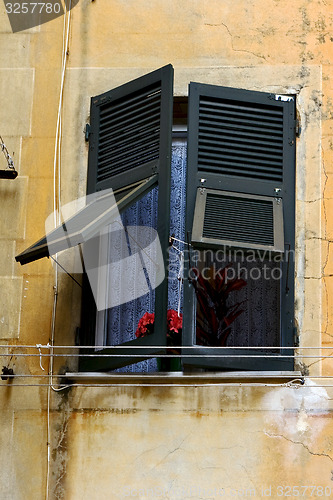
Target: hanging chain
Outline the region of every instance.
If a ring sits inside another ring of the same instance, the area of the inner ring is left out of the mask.
[[[8,168],[15,170],[15,168],[13,160],[10,154],[9,153],[7,148],[0,134],[0,145],[2,152],[3,152],[7,162]]]

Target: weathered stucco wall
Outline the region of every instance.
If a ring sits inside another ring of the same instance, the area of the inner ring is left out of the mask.
[[[228,386],[196,381],[197,386],[171,387],[162,381],[161,386],[141,388],[128,385],[74,388],[58,393],[47,390],[47,360],[36,357],[24,357],[17,354],[39,354],[37,349],[1,347],[3,364],[12,367],[17,375],[31,375],[1,383],[1,442],[0,498],[45,498],[48,477],[50,498],[154,498],[148,488],[156,488],[154,497],[187,498],[180,488],[186,488],[188,498],[219,498],[224,487],[224,498],[247,496],[262,496],[261,487],[277,499],[279,486],[314,485],[332,487],[333,453],[331,411],[332,392],[330,379],[314,379],[301,388]],[[84,128],[89,119],[90,97],[171,62],[175,69],[175,94],[186,95],[189,80],[280,93],[296,93],[302,131],[297,141],[297,200],[296,317],[303,347],[333,347],[333,298],[332,145],[332,5],[330,1],[298,0],[292,3],[282,0],[228,2],[197,0],[184,2],[156,0],[82,0],[71,10],[70,35],[62,112],[61,203],[66,203],[85,193],[87,158]],[[60,93],[61,65],[64,18],[13,35],[2,5],[0,11],[0,43],[1,133],[20,173],[15,181],[0,180],[1,219],[0,226],[0,344],[25,346],[46,343],[50,340],[55,278],[51,263],[46,259],[20,267],[13,257],[45,233],[45,220],[53,210],[55,136]],[[80,291],[65,274],[59,274],[55,339],[58,345],[72,344],[80,321]],[[332,359],[304,358],[312,376],[333,376]],[[55,371],[76,366],[73,360],[56,360]],[[49,476],[47,457],[47,439],[50,443]]]

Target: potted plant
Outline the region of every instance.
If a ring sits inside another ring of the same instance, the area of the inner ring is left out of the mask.
[[[175,357],[174,354],[179,354],[179,350],[174,348],[181,345],[182,341],[182,314],[172,309],[167,310],[167,346],[172,348],[166,350],[170,354],[170,358],[168,357],[157,358],[157,361],[160,371],[177,371],[181,370],[181,362],[179,356]],[[154,332],[154,325],[155,317],[154,313],[146,312],[139,321],[135,334],[137,338],[144,337]]]
[[[247,284],[245,280],[239,277],[229,278],[227,273],[232,264],[229,264],[223,268],[217,269],[213,266],[205,270],[205,276],[196,268],[192,268],[190,282],[194,288],[197,300],[196,331],[196,343],[200,345],[221,347],[226,346],[227,340],[231,330],[231,325],[234,321],[244,310],[240,308],[244,301],[232,303],[229,299],[232,292],[241,290]]]

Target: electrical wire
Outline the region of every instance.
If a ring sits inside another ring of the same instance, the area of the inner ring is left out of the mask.
[[[286,350],[332,350],[333,352],[333,344],[332,347],[326,346],[299,346],[295,347],[289,346],[226,346],[222,349],[229,350],[254,350],[263,349]],[[118,349],[129,349],[128,345],[88,345],[54,345],[52,349],[81,349],[79,350],[88,349],[103,349],[107,348]],[[17,344],[13,345],[7,344],[2,344],[0,348],[5,348],[12,349],[16,348],[21,349],[37,349],[35,348],[50,349],[50,345],[37,344],[31,345]],[[174,349],[197,349],[214,350],[218,347],[210,346],[173,346]],[[144,346],[134,345],[129,348],[132,349],[147,349],[147,347],[152,348],[162,348],[167,346],[155,345]],[[316,357],[315,355],[310,357]]]
[[[67,384],[66,386],[60,388],[62,390],[75,387],[80,388],[102,388],[133,387],[186,387],[190,388],[205,387],[223,387],[227,388],[232,387],[239,387],[243,388],[248,387],[254,387],[261,388],[265,387],[278,388],[294,388],[298,389],[302,388],[332,388],[333,384],[302,385],[301,382],[296,383],[290,382],[280,384],[256,382],[258,383],[245,383],[241,382],[233,383],[219,382],[209,383],[199,383],[195,382],[178,384],[178,383],[123,383],[117,382],[115,383],[104,383],[96,384],[90,383],[86,384],[80,383]],[[40,383],[38,384],[10,384],[11,387],[46,387],[51,388],[52,384],[44,384]],[[2,385],[1,383],[0,387],[8,387],[8,385]]]
[[[143,378],[153,376],[158,376],[163,377],[162,372],[149,372],[142,374],[134,372],[119,373],[121,374],[107,372],[106,377],[110,376],[114,378],[120,378],[124,377],[133,378]],[[291,374],[281,374],[279,371],[275,376],[272,371],[269,376],[267,373],[259,374],[255,373],[247,372],[248,376],[247,378],[263,379],[272,378],[291,378]],[[11,375],[6,375],[7,379],[22,378],[50,378],[50,374],[15,374]],[[333,376],[327,375],[320,375],[314,376],[306,375],[302,375],[302,379],[307,379],[311,380],[316,379],[333,379]],[[57,379],[67,379],[76,378],[76,374],[66,373],[68,374],[61,374],[57,375]],[[195,378],[200,378],[203,373],[199,373],[191,375],[182,372],[182,377]],[[84,378],[88,378],[90,377],[89,373],[85,374],[80,373],[80,377]],[[205,372],[205,376],[208,377],[210,376],[209,372]],[[102,373],[97,376],[103,377],[105,374]],[[228,378],[227,374],[224,378]]]
[[[61,216],[61,148],[62,126],[62,114],[65,74],[69,42],[71,11],[71,0],[70,0],[68,11],[66,2],[64,2],[64,19],[63,30],[62,53],[62,63],[59,100],[56,129],[53,171],[53,198],[54,220],[54,226],[56,227],[60,224]],[[46,500],[48,500],[49,496],[50,463],[51,457],[51,452],[50,411],[51,389],[58,392],[60,390],[53,386],[53,349],[55,333],[55,323],[58,292],[58,266],[56,266],[55,271],[54,297],[53,302],[51,326],[51,336],[50,340],[51,344],[49,366],[50,384],[48,385],[47,404],[47,466],[46,489]]]
[[[160,354],[156,353],[152,354],[143,354],[145,353],[137,354],[112,354],[108,353],[92,354],[91,353],[85,354],[80,353],[68,355],[69,354],[31,354],[19,353],[14,355],[17,357],[49,357],[51,361],[54,357],[65,358],[115,358],[136,358],[138,357],[147,359],[155,357],[163,358],[164,357],[169,358],[174,357],[169,354]],[[241,358],[266,359],[271,358],[276,359],[278,355],[278,359],[305,359],[309,358],[312,359],[317,358],[318,360],[323,359],[333,359],[333,355],[324,356],[324,355],[319,356],[309,355],[283,355],[281,354],[277,355],[272,354],[254,355],[244,354],[240,355],[234,354],[201,354],[175,354],[176,357],[189,358],[196,358],[200,355],[200,358],[228,358],[237,359]],[[0,357],[5,357],[9,354],[0,354]],[[168,347],[165,349],[177,349],[173,346],[172,348]],[[160,345],[159,349],[161,349]]]

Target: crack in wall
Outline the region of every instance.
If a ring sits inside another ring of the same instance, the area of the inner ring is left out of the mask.
[[[271,434],[266,431],[263,431],[266,436],[273,438],[281,438],[293,444],[302,446],[310,455],[315,456],[325,457],[328,458],[333,464],[333,458],[329,455],[325,453],[317,453],[310,450],[308,446],[301,441],[295,441],[281,434]]]
[[[184,442],[190,435],[190,433],[186,435],[176,448],[175,448],[166,454],[151,470],[153,470],[156,468],[167,459],[167,457],[171,455],[177,451],[181,449],[181,446]]]
[[[249,50],[243,49],[237,49],[234,47],[234,43],[233,39],[234,37],[230,31],[230,30],[226,24],[222,22],[218,23],[206,23],[203,25],[213,27],[219,27],[223,26],[227,31],[230,37],[231,47],[233,51],[240,52],[248,53],[256,57],[264,60],[267,61],[266,57],[262,55],[258,54],[255,53]]]
[[[308,367],[308,368],[322,361],[324,360],[322,359],[329,359],[327,358],[321,358],[307,365]],[[327,355],[331,357],[332,357],[333,353],[333,351],[329,354]]]
[[[324,238],[316,236],[311,236],[306,239],[308,240],[317,240],[326,242],[333,243],[333,240],[332,239]]]
[[[325,200],[325,192],[327,188],[328,178],[328,174],[326,168],[325,156],[324,151],[322,146],[321,148],[322,166],[325,179],[323,189],[323,197],[324,201],[322,205],[323,205],[324,226],[324,232],[326,238],[327,236],[327,214]],[[323,279],[323,289],[322,293],[326,308],[325,315],[323,334],[328,336],[333,337],[328,331],[329,319],[329,302],[327,285],[325,279]],[[332,277],[332,274],[325,274],[325,270],[328,264],[330,250],[330,246],[333,241],[329,239],[326,239],[327,243],[326,256],[325,261],[322,266],[322,273],[324,278],[328,277]]]
[[[161,448],[162,445],[158,445],[158,446],[149,449],[142,452],[137,456],[134,459],[131,463],[132,465],[136,463],[135,462],[143,456],[160,448]]]
[[[304,279],[307,280],[313,279],[314,280],[322,280],[324,276],[325,277],[333,277],[333,274],[325,274],[327,275],[318,276],[320,277],[308,276],[304,276]]]
[[[245,472],[250,482],[251,482],[255,489],[255,491],[260,491],[257,485],[253,480],[247,469],[243,464],[239,464],[239,465]]]
[[[64,481],[67,471],[67,442],[68,428],[71,412],[67,396],[64,392],[57,411],[55,413],[61,421],[53,425],[53,442],[55,443],[52,450],[53,468],[52,477],[53,475],[53,497],[58,500],[65,500],[65,490]]]

